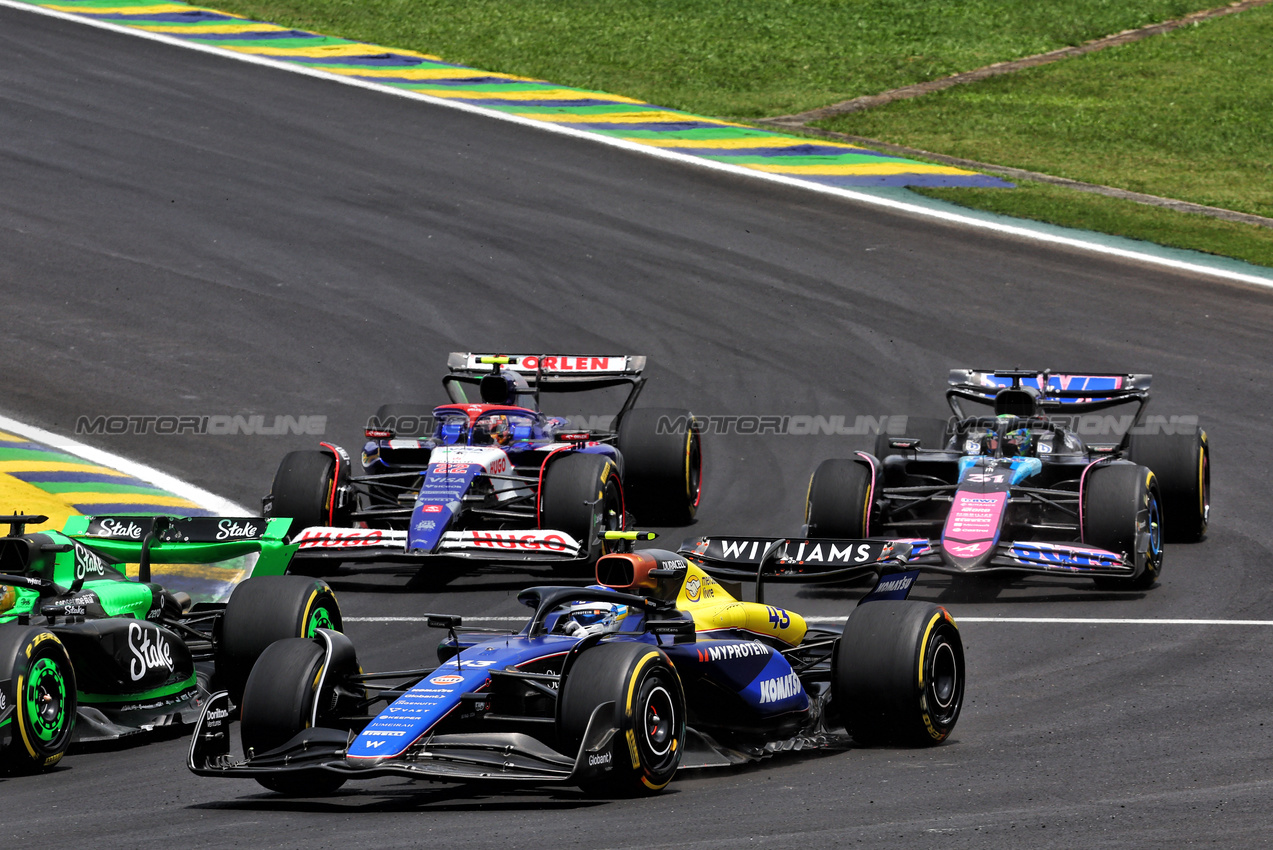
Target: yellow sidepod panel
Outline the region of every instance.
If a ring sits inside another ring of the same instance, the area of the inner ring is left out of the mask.
[[[685,578],[677,597],[676,606],[692,615],[698,632],[722,629],[740,629],[793,646],[799,644],[807,631],[806,623],[800,615],[782,608],[735,600],[722,586],[693,562],[688,562]]]

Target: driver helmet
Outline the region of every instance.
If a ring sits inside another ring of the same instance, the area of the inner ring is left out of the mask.
[[[558,620],[557,630],[569,636],[581,638],[593,635],[614,633],[621,629],[623,620],[628,616],[628,606],[614,603],[596,602],[572,603]]]
[[[997,430],[989,429],[984,434],[981,439],[980,454],[985,456],[994,457],[998,455],[1000,442]]]
[[[0,615],[8,611],[15,605],[17,598],[17,593],[15,588],[10,585],[0,585]]]
[[[1003,446],[1003,453],[1004,457],[1028,456],[1032,455],[1033,438],[1028,428],[1019,428],[1008,432],[1004,435]]]
[[[490,438],[482,441],[501,446],[507,445],[512,440],[512,429],[508,417],[502,413],[484,418],[477,423],[477,428],[479,435]]]

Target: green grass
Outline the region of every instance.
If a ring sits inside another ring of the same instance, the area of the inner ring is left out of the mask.
[[[1036,182],[1019,182],[1015,190],[987,189],[915,189],[921,194],[975,208],[1012,216],[1147,241],[1172,247],[1201,251],[1242,260],[1255,264],[1273,266],[1273,229],[1224,221],[1201,215],[1184,213]]]
[[[820,127],[942,153],[1269,217],[1273,216],[1273,75],[1257,70],[1273,68],[1273,7],[1262,7],[1129,45],[819,123]],[[946,190],[925,193],[976,208],[1123,235],[1235,257],[1263,265],[1273,265],[1273,229],[1226,223],[1036,184],[1025,191]]]
[[[457,63],[631,96],[664,106],[711,115],[762,117],[806,110],[842,100],[1069,45],[1209,7],[1208,0],[926,0],[479,0],[234,0],[209,3],[217,8],[294,27],[433,54]]]
[[[942,0],[528,0],[233,0],[209,5],[262,20],[387,46],[413,49],[466,65],[616,93],[706,115],[751,118],[791,113],[1085,41],[1220,4],[1220,0]],[[820,123],[828,129],[947,154],[1273,217],[1273,7],[1262,7],[1134,44]],[[1018,190],[924,190],[926,194],[982,209],[1210,252],[1273,266],[1272,231],[1081,193],[1045,184],[1024,184]]]

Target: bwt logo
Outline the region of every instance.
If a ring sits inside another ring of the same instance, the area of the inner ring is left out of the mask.
[[[226,415],[117,415],[79,416],[76,421],[75,435],[205,435],[218,436],[237,435],[278,436],[297,435],[320,436],[325,435],[327,419],[326,415],[276,416],[267,418],[264,414]]]

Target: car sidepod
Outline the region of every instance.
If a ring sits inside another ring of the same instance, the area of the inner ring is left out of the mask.
[[[701,640],[691,644],[680,644],[662,647],[676,667],[685,689],[690,726],[699,731],[721,736],[771,740],[795,734],[805,727],[811,706],[811,699],[798,675],[782,654],[759,640]]]
[[[170,719],[192,720],[198,710],[199,683],[191,653],[179,635],[160,625],[139,619],[115,618],[57,625],[51,628],[67,649],[77,674],[79,723],[76,728],[76,740],[109,739],[139,731],[144,727],[162,725]]]

